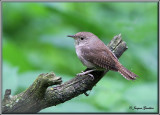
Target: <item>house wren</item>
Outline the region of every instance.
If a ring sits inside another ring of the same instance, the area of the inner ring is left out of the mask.
[[[77,34],[73,35],[68,35],[68,37],[70,37],[74,38],[75,42],[76,53],[80,60],[86,67],[90,69],[90,70],[87,71],[79,74],[80,75],[84,75],[96,70],[103,69],[107,69],[119,72],[124,77],[128,80],[134,80],[137,76],[137,75],[128,70],[120,63],[115,55],[110,50],[97,36],[92,33],[88,32],[78,32]]]

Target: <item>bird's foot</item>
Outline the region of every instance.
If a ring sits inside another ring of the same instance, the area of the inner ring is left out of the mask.
[[[87,75],[91,76],[94,81],[94,76],[91,74],[90,73],[96,70],[94,68],[93,70],[89,70],[84,72],[82,70],[82,72],[77,74],[77,76],[80,76]]]
[[[81,76],[86,75],[95,70],[89,70],[84,72],[83,70],[82,72],[77,74],[77,76]]]
[[[92,74],[88,74],[92,79],[93,80],[94,80],[94,76]]]

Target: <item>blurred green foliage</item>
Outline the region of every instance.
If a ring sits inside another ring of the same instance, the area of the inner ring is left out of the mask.
[[[109,72],[93,89],[88,97],[81,95],[71,100],[57,106],[44,109],[40,112],[115,112],[113,113],[122,112],[157,112],[157,81],[158,77],[157,70],[157,55],[158,45],[157,26],[158,4],[155,2],[2,2],[2,46],[2,58],[3,62],[2,69],[3,96],[6,88],[12,89],[12,96],[23,91],[33,83],[33,82],[39,74],[53,71],[65,81],[70,79],[85,68],[76,56],[73,39],[67,38],[66,35],[74,34],[80,31],[88,31],[94,33],[103,41],[107,44],[115,35],[121,33],[123,40],[128,44],[128,50],[124,53],[120,59],[121,63],[130,70],[140,76],[136,81],[128,81],[122,77],[119,73],[113,72]],[[145,106],[155,108],[148,110],[132,110],[128,108],[132,106],[142,107]]]

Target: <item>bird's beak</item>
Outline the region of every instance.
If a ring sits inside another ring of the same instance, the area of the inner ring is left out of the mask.
[[[75,39],[75,35],[67,35],[67,37],[71,37]]]

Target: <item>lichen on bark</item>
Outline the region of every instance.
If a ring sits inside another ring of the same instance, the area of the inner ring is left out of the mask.
[[[2,113],[36,113],[45,108],[52,106],[54,106],[69,100],[83,93],[87,95],[85,91],[91,90],[106,73],[108,70],[104,71],[95,71],[91,73],[94,77],[94,79],[88,75],[84,75],[80,77],[77,76],[70,80],[66,82],[62,83],[62,82],[61,78],[56,76],[53,72],[44,74],[40,74],[30,87],[21,93],[14,96],[11,96],[11,90],[7,89],[2,102]],[[115,54],[117,58],[119,58],[127,48],[126,43],[121,39],[121,35],[120,34],[116,36],[115,36],[107,46],[108,46],[111,51]],[[51,86],[53,87],[48,87]]]

